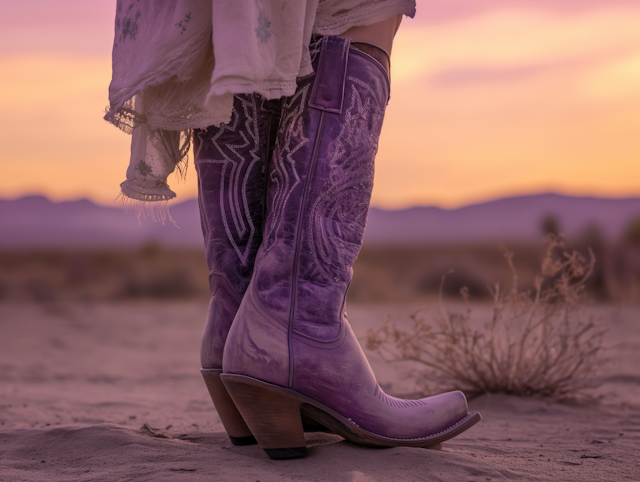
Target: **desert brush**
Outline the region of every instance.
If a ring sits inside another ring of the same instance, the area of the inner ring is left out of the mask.
[[[598,365],[604,332],[586,311],[585,283],[594,269],[595,257],[591,250],[587,259],[575,251],[569,252],[561,237],[551,234],[546,238],[547,246],[540,273],[535,279],[533,290],[520,291],[518,287],[518,276],[513,264],[513,254],[503,247],[503,253],[512,273],[513,284],[510,290],[504,291],[498,283],[490,289],[493,301],[492,317],[487,323],[472,323],[472,312],[467,288],[461,288],[465,308],[456,310],[447,309],[441,292],[447,275],[442,276],[438,310],[421,310],[410,315],[408,320],[388,318],[379,329],[367,331],[367,347],[387,361],[413,361],[419,366],[411,374],[421,395],[430,395],[444,390],[459,389],[471,396],[489,392],[531,396],[543,396],[558,399],[573,399],[584,390],[596,386],[595,372]]]

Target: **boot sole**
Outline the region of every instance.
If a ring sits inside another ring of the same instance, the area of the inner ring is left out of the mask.
[[[226,431],[233,445],[238,446],[254,445],[258,443],[237,408],[220,378],[223,369],[201,369],[201,373],[203,377],[211,398]]]
[[[367,431],[324,404],[293,390],[277,386],[248,376],[229,374],[223,374],[219,377],[260,445],[271,459],[284,459],[305,456],[306,447],[302,422],[302,417],[311,419],[351,442],[372,447],[429,447],[450,439],[467,430],[480,421],[482,416],[477,412],[469,412],[462,419],[439,433],[420,438],[402,439],[386,437]]]

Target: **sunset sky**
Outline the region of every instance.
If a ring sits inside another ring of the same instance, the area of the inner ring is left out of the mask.
[[[572,194],[620,197],[640,195],[640,0],[419,0],[416,19],[405,19],[395,43],[392,58],[392,97],[383,129],[377,165],[373,205],[392,209],[418,204],[451,207],[512,195],[550,191]],[[129,137],[102,120],[110,76],[110,60],[115,0],[24,0],[0,4],[0,169],[0,199],[40,193],[57,200],[86,197],[107,205],[117,196],[128,163]],[[190,167],[186,184],[170,177],[170,184],[182,201],[196,194],[195,171]]]

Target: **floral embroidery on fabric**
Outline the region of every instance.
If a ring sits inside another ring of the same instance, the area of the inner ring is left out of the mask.
[[[176,23],[175,26],[181,29],[180,35],[181,35],[187,30],[186,25],[187,24],[188,24],[191,19],[191,12],[190,12],[185,15],[184,19],[179,22]]]
[[[144,178],[148,175],[152,174],[152,167],[143,160],[140,160],[137,166],[136,165],[136,169]]]
[[[255,30],[257,38],[263,43],[267,43],[268,40],[272,34],[271,34],[270,30],[272,22],[268,20],[263,10],[260,10],[258,18],[258,26]]]
[[[116,18],[116,29],[121,29],[119,40],[119,42],[124,42],[129,38],[135,42],[138,31],[138,21],[141,16],[140,10],[136,11],[135,16],[132,12],[133,4],[131,4],[126,14],[121,23],[119,18]]]

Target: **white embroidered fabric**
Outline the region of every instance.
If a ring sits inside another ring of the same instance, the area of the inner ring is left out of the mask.
[[[167,184],[167,178],[185,160],[189,149],[192,129],[227,123],[230,119],[234,94],[257,93],[270,100],[295,93],[296,77],[312,73],[308,46],[312,34],[337,35],[354,26],[368,25],[399,14],[415,15],[415,0],[310,0],[302,1],[268,0],[118,0],[116,10],[112,81],[109,87],[109,106],[104,118],[132,135],[131,158],[126,181],[121,184],[122,194],[131,200],[143,202],[168,200],[176,197]]]

